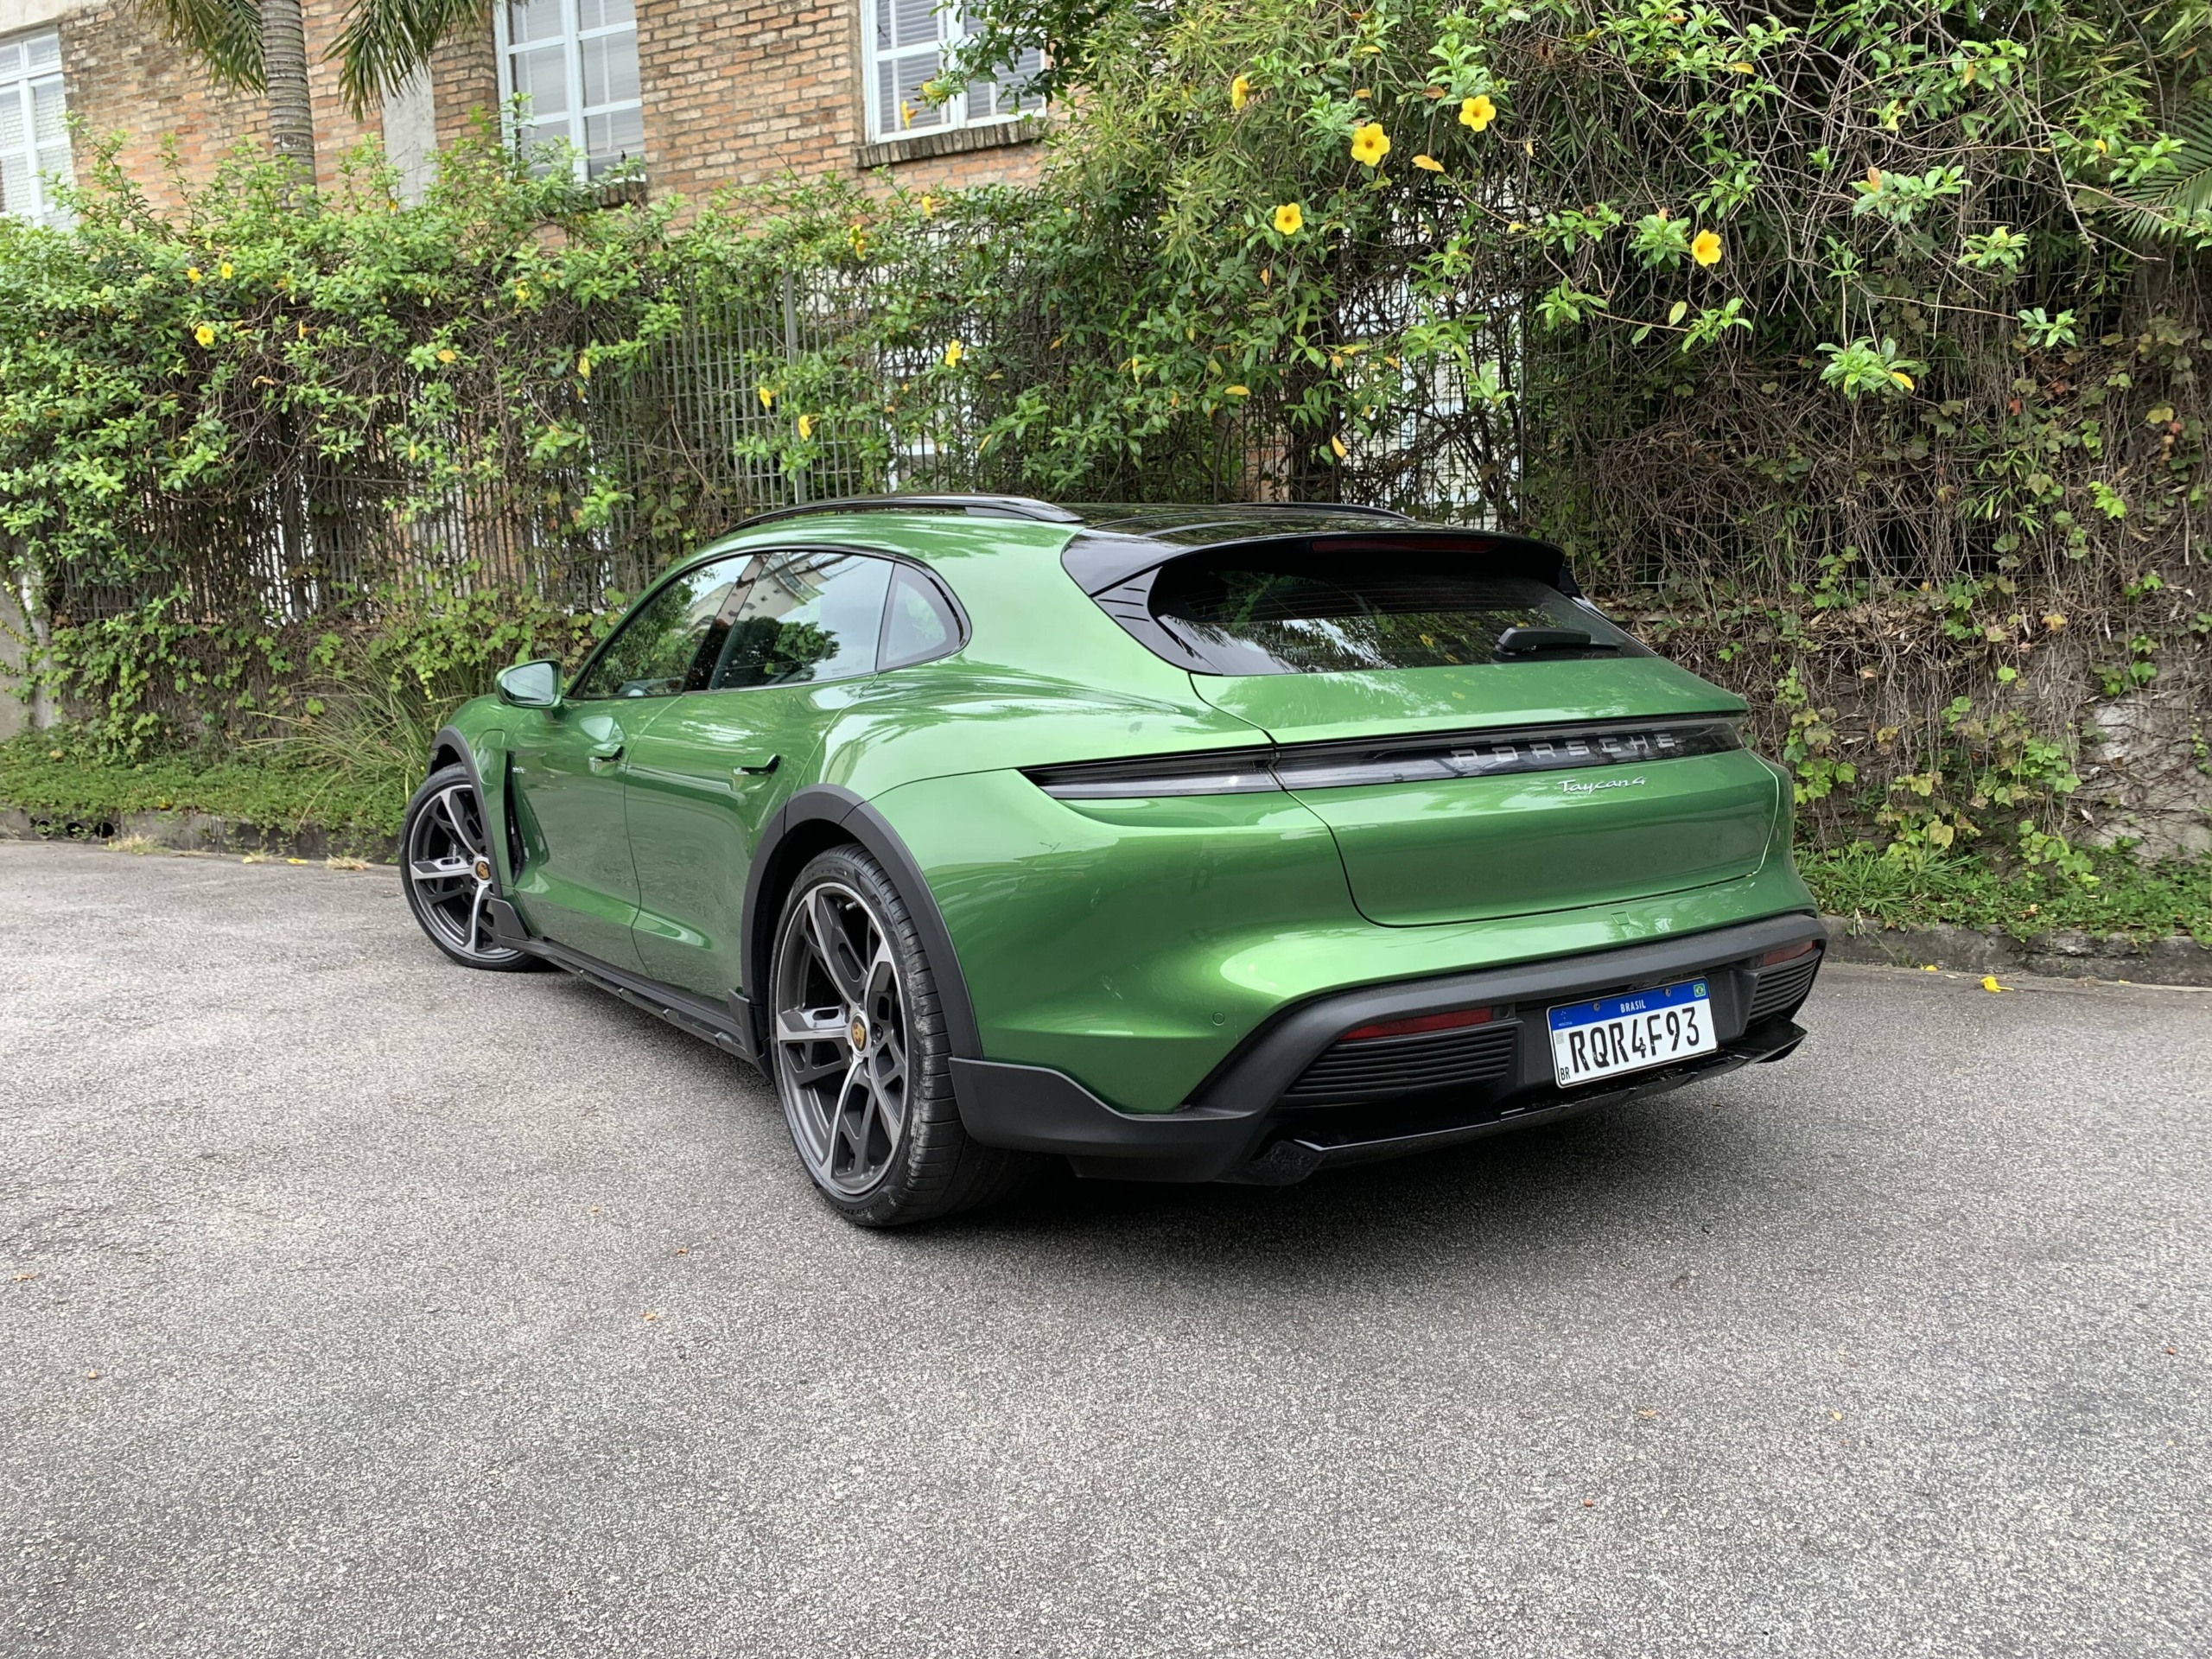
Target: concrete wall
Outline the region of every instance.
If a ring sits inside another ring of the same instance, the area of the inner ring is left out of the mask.
[[[15,595],[0,587],[0,741],[4,741],[30,727],[32,710],[19,696],[22,687],[20,676],[25,663],[29,633]]]

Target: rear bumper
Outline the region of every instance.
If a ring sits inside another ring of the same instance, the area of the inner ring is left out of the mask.
[[[1324,1167],[1403,1156],[1645,1096],[1748,1063],[1783,1058],[1806,1035],[1790,1019],[1817,973],[1826,937],[1816,916],[1796,913],[1592,954],[1339,992],[1290,1007],[1257,1032],[1174,1113],[1118,1112],[1063,1072],[1033,1065],[957,1059],[952,1065],[965,1128],[983,1144],[1067,1155],[1079,1175],[1128,1179],[1291,1183]],[[1567,1090],[1557,1088],[1542,1015],[1546,1007],[1695,977],[1707,978],[1720,1050],[1685,1062]],[[1482,1030],[1485,1050],[1448,1085],[1332,1102],[1319,1061],[1345,1032],[1367,1024],[1486,1005],[1499,1012]],[[1761,970],[1763,955],[1809,941],[1811,954]]]

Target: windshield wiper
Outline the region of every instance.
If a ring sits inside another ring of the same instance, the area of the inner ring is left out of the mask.
[[[1501,655],[1518,656],[1557,650],[1589,650],[1617,652],[1620,648],[1616,643],[1595,639],[1588,631],[1567,627],[1516,626],[1506,628],[1497,638],[1495,652]]]

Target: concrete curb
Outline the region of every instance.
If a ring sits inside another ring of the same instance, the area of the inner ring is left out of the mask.
[[[397,861],[397,837],[368,830],[307,826],[293,829],[259,825],[198,812],[144,811],[93,816],[29,810],[0,804],[0,839],[68,840],[100,843],[139,836],[162,848],[178,852],[240,855],[253,853],[320,861],[334,855],[386,863]]]
[[[2212,987],[2212,950],[2185,934],[2143,942],[2124,936],[2052,931],[2022,940],[1996,930],[1980,930],[1942,925],[1919,928],[1885,929],[1856,918],[1826,917],[1832,960],[1915,967],[1933,966],[1980,975],[2021,974],[2062,978],[2093,978],[2147,984]]]
[[[1929,965],[1979,975],[2024,974],[2053,977],[2118,980],[2146,984],[2212,987],[2212,950],[2183,935],[2142,943],[2125,936],[2054,931],[2021,941],[1999,931],[1949,925],[1887,930],[1857,918],[1826,917],[1832,960],[1916,968]],[[397,861],[397,838],[369,831],[308,827],[288,830],[193,812],[130,812],[92,820],[0,805],[0,838],[106,842],[136,836],[179,852],[240,855],[253,853],[321,861],[335,855],[391,864]]]

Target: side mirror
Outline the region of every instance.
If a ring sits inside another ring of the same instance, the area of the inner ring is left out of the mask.
[[[560,702],[560,671],[556,662],[548,659],[529,662],[507,668],[496,677],[497,695],[501,702],[511,706],[528,708],[552,708]]]

